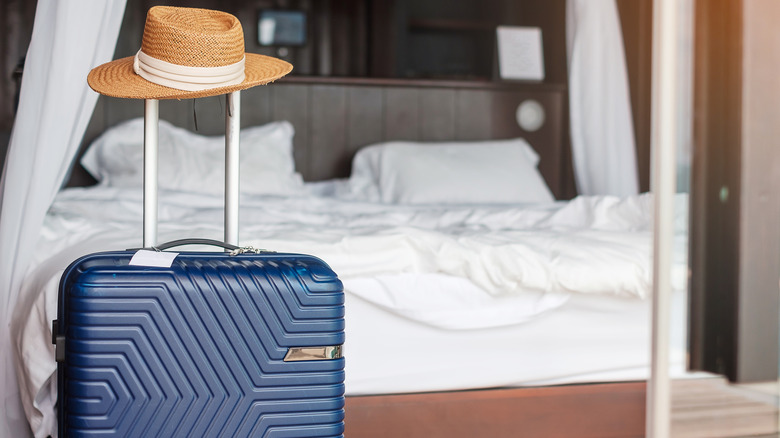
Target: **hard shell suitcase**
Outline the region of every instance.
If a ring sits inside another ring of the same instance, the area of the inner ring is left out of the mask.
[[[67,269],[61,282],[57,335],[60,436],[132,436],[136,437],[213,436],[333,437],[343,434],[344,377],[340,346],[344,341],[342,284],[326,264],[319,259],[306,255],[262,253],[180,253],[169,268],[128,266],[134,251],[97,253],[80,258]]]
[[[149,245],[156,237],[156,216],[147,216],[149,197],[156,203],[156,175],[144,176],[144,246],[153,246],[152,250],[95,253],[78,259],[65,270],[60,283],[58,315],[52,330],[58,364],[58,419],[60,436],[191,437],[195,436],[332,437],[344,435],[344,360],[340,351],[344,340],[344,299],[342,283],[326,263],[314,256],[257,251],[219,242],[228,252],[168,252],[168,245]],[[230,163],[236,164],[237,128],[238,91],[228,95],[228,118],[226,138],[226,240],[237,239],[237,182]],[[145,157],[156,152],[157,101],[146,101]],[[134,255],[150,256],[153,262],[132,260]],[[189,243],[205,243],[197,240],[171,243],[176,246]]]

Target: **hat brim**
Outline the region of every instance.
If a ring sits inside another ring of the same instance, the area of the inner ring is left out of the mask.
[[[239,84],[198,91],[185,91],[159,85],[148,81],[135,73],[133,69],[133,57],[123,58],[106,63],[91,70],[87,79],[89,86],[98,93],[111,97],[145,99],[184,99],[213,96],[230,93],[231,92],[269,83],[286,75],[292,70],[292,64],[277,58],[251,53],[245,53],[245,80]]]

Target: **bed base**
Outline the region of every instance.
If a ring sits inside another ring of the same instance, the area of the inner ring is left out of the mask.
[[[345,438],[373,437],[437,438],[496,437],[593,438],[644,437],[646,382],[622,382],[616,383],[590,384],[415,394],[371,396],[351,396],[346,398]]]

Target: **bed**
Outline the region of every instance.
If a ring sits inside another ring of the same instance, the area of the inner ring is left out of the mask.
[[[625,197],[581,197],[558,202],[538,169],[541,157],[524,138],[465,142],[380,142],[360,149],[353,159],[351,177],[305,184],[295,165],[293,124],[282,121],[245,129],[242,133],[241,244],[277,251],[310,253],[324,259],[340,276],[346,289],[347,436],[516,436],[521,427],[531,436],[642,436],[644,428],[644,380],[648,377],[652,195]],[[56,431],[54,359],[50,325],[56,314],[56,292],[60,274],[71,261],[89,252],[139,246],[141,225],[141,161],[142,121],[136,118],[109,129],[95,141],[80,161],[100,184],[62,190],[49,211],[12,325],[25,407],[36,437]],[[196,134],[161,121],[159,241],[190,237],[220,238],[222,234],[222,175],[218,165],[222,139]],[[678,257],[674,272],[675,304],[672,363],[674,375],[683,375],[685,352],[684,314],[686,197],[679,196]]]

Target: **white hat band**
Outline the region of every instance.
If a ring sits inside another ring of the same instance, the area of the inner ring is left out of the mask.
[[[245,57],[233,64],[215,67],[198,67],[177,65],[151,57],[139,50],[134,58],[133,67],[136,74],[153,83],[175,89],[186,91],[199,91],[233,85],[242,83],[245,78],[244,69]]]

